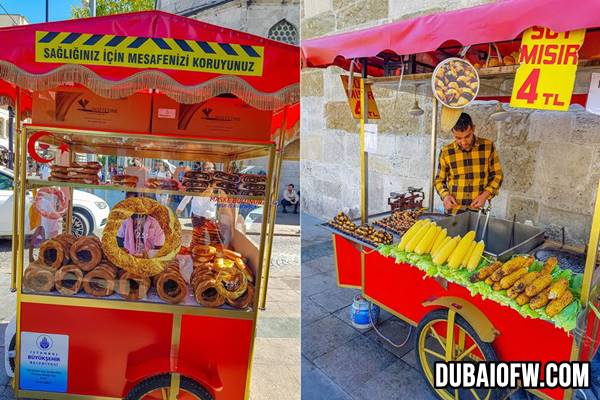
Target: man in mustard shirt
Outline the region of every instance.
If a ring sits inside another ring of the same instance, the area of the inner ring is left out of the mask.
[[[503,175],[498,155],[493,142],[489,140],[475,136],[475,127],[470,116],[463,112],[452,130],[455,141],[444,146],[440,152],[437,174],[435,178],[435,188],[443,201],[446,212],[453,214],[471,209],[477,210],[483,207],[487,200],[498,194],[503,180]]]

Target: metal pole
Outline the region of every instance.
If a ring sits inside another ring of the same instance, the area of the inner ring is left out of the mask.
[[[365,80],[367,77],[367,59],[363,58],[361,61],[362,67],[362,75],[360,81],[360,96],[361,106],[359,130],[360,132],[360,166],[361,188],[361,223],[363,224],[367,223],[368,219],[368,154],[365,150],[365,125],[368,121],[368,93],[365,89]],[[363,246],[360,246],[361,266],[361,285],[363,293],[365,288],[365,275],[366,257]]]
[[[583,307],[587,307],[589,298],[594,271],[596,266],[598,246],[600,238],[600,187],[599,185],[597,192],[592,223],[587,250],[586,261],[583,278],[581,293],[581,303]]]
[[[9,106],[8,109],[9,116],[8,123],[8,147],[9,153],[8,168],[12,170],[14,169],[14,162],[15,158],[14,149],[14,121],[13,121],[15,117],[14,108]]]
[[[46,0],[45,3],[45,22],[49,22],[49,0]]]
[[[13,126],[12,118],[9,119],[10,123],[9,132],[9,147],[11,146],[12,142],[13,131],[16,125],[17,132],[16,161],[17,168],[14,170],[13,181],[13,204],[12,221],[13,225],[12,244],[12,251],[11,280],[11,284],[10,288],[12,292],[16,291],[17,273],[18,259],[17,250],[19,247],[20,236],[19,213],[19,205],[20,201],[18,201],[20,190],[20,158],[20,150],[21,150],[19,134],[20,128],[20,120],[21,116],[20,109],[20,89],[18,87],[15,102],[16,111],[16,120]],[[12,158],[16,155],[13,154],[11,149],[10,157]]]
[[[436,172],[436,151],[437,129],[437,120],[438,100],[434,96],[432,103],[432,115],[431,148],[431,176],[429,192],[429,210],[433,213],[434,205],[434,183]]]
[[[96,15],[96,0],[90,0],[90,4],[89,2],[90,8],[90,15],[91,17],[95,17]]]
[[[270,203],[272,205],[269,217],[269,227],[266,246],[266,255],[264,272],[262,277],[263,281],[261,295],[261,300],[259,308],[265,310],[271,259],[272,248],[277,208],[277,201],[284,150],[285,140],[285,130],[287,123],[287,119],[288,107],[286,106],[283,111],[282,126],[276,153],[275,170],[273,174],[274,178],[273,190],[271,194]]]
[[[26,136],[26,132],[22,130],[21,125],[20,105],[18,104],[17,111],[16,131],[19,144],[19,158],[17,162],[20,165],[18,169],[19,173],[19,185],[18,196],[19,200],[18,219],[18,236],[19,238],[17,252],[17,272],[16,276],[17,304],[16,333],[15,346],[15,377],[13,381],[13,388],[16,393],[19,389],[20,377],[20,354],[21,310],[21,286],[23,269],[24,257],[25,227],[24,225],[26,208],[25,207],[27,166]],[[17,99],[19,103],[21,96],[20,88],[17,86]]]
[[[360,159],[361,181],[361,223],[363,224],[367,223],[369,210],[368,207],[368,154],[365,150],[365,124],[368,123],[368,94],[365,88],[365,80],[367,77],[367,59],[363,58],[361,63],[362,65],[362,77],[360,81],[361,112],[360,125]]]

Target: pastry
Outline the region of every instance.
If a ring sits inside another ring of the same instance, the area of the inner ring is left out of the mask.
[[[40,247],[38,258],[38,263],[43,266],[49,267],[55,270],[59,268],[63,265],[64,257],[65,257],[64,248],[62,243],[56,240],[51,239],[44,242]]]
[[[61,294],[66,295],[72,295],[77,294],[80,290],[82,286],[83,280],[83,272],[75,265],[71,264],[67,264],[60,268],[55,272],[54,283],[56,288]]]
[[[70,251],[69,252],[71,261],[84,271],[90,271],[96,267],[100,262],[103,256],[102,251],[102,246],[99,240],[93,236],[79,237],[70,247]]]
[[[32,263],[24,270],[23,281],[23,287],[33,292],[49,292],[53,290],[54,286],[54,270],[48,267],[36,263]]]
[[[106,262],[102,262],[91,271],[84,276],[83,283],[83,288],[86,293],[92,296],[99,297],[103,297],[112,295],[115,289],[117,278],[117,268]]]
[[[131,197],[120,202],[111,210],[102,238],[102,246],[107,259],[124,270],[143,277],[153,276],[163,271],[165,263],[174,259],[179,252],[181,245],[181,226],[179,220],[171,210],[152,199],[141,197]],[[164,244],[152,258],[146,258],[136,257],[130,254],[126,250],[119,247],[117,241],[117,233],[123,222],[134,214],[150,215],[158,222],[165,236]]]
[[[166,302],[172,304],[176,304],[180,303],[184,300],[188,293],[187,285],[179,270],[179,262],[174,259],[167,267],[165,271],[156,276],[155,283],[155,287],[160,298]]]
[[[136,275],[127,271],[123,271],[118,280],[117,291],[122,297],[128,300],[139,300],[146,297],[151,283],[149,278]]]

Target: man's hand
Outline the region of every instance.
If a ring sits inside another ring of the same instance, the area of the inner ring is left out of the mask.
[[[445,210],[450,210],[454,208],[458,205],[455,198],[451,195],[446,195],[448,196],[444,197],[443,202]]]
[[[175,211],[177,217],[181,217],[183,210],[177,209],[176,212]]]
[[[485,204],[485,203],[490,196],[490,192],[484,191],[475,198],[470,205],[471,208],[476,209],[481,209]]]

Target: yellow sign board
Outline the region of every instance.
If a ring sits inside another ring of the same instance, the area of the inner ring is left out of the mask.
[[[166,38],[154,38],[81,33],[36,31],[35,56],[36,62],[112,66],[139,68],[154,68],[247,76],[263,76],[264,47],[247,45]]]
[[[534,27],[527,30],[523,35],[519,59],[520,66],[517,71],[515,78],[510,106],[517,108],[527,108],[564,111],[568,110],[570,103],[574,85],[579,57],[578,53],[584,41],[585,35],[585,30],[558,33],[544,27]]]
[[[341,75],[344,90],[348,98],[349,105],[354,118],[356,119],[360,119],[361,109],[360,86],[360,78],[356,78],[352,80],[352,89],[350,95],[348,93],[348,85],[349,77],[345,75]],[[377,106],[370,84],[365,84],[365,91],[367,92],[368,104],[368,119],[380,119],[380,115]]]

